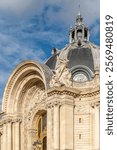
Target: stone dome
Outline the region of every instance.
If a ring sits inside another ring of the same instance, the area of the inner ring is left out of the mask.
[[[89,41],[89,31],[87,27],[83,24],[83,19],[81,15],[82,14],[78,14],[76,18],[76,22],[75,27],[71,28],[70,27],[69,38],[69,44],[65,46],[62,50],[59,50],[55,48],[52,51],[52,56],[48,59],[46,63],[45,63],[50,69],[55,70],[60,62],[59,63],[59,59],[56,58],[58,57],[61,59],[67,59],[69,60],[68,65],[68,67],[70,70],[74,79],[74,80],[78,80],[75,78],[81,78],[79,79],[85,81],[89,80],[93,80],[92,79],[94,76],[96,70],[99,70],[99,61],[100,63],[99,56],[100,54],[99,47]]]

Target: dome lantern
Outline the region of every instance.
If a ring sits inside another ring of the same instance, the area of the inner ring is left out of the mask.
[[[76,42],[81,43],[82,41],[87,42],[85,41],[89,41],[89,29],[85,26],[83,22],[83,18],[80,12],[79,12],[77,16],[76,17],[76,22],[74,27],[70,28],[69,35],[69,43],[73,43]]]

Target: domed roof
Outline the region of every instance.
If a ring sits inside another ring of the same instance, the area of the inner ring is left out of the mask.
[[[90,42],[89,41],[89,33],[88,29],[83,23],[83,18],[78,14],[76,18],[76,22],[75,27],[71,28],[69,34],[69,44],[66,46],[60,51],[54,48],[53,51],[53,55],[47,60],[46,65],[50,67],[50,69],[55,70],[59,64],[59,59],[56,58],[58,57],[61,59],[67,59],[69,60],[68,65],[68,67],[72,73],[73,74],[75,75],[78,71],[84,73],[82,74],[87,74],[88,81],[89,79],[90,81],[93,77],[96,70],[99,69],[99,61],[100,63],[99,56],[100,54],[99,47],[94,44]]]

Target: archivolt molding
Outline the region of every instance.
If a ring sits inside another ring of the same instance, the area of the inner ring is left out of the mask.
[[[7,107],[8,101],[14,100],[12,99],[11,98],[11,93],[14,92],[18,84],[19,85],[23,79],[27,77],[27,75],[31,75],[31,72],[33,72],[35,77],[35,75],[39,75],[37,76],[43,81],[45,88],[48,88],[48,83],[52,73],[48,67],[44,65],[42,65],[38,63],[30,61],[25,61],[27,62],[24,62],[17,66],[17,67],[12,74],[9,79],[4,92],[3,101],[2,110],[3,112],[7,112]]]
[[[28,141],[27,136],[31,136],[32,138],[32,134],[30,135],[28,135],[31,130],[32,132],[34,128],[35,130],[38,120],[39,116],[43,114],[46,110],[45,105],[46,98],[45,97],[45,91],[44,94],[42,90],[39,95],[40,95],[42,96],[36,99],[32,99],[31,103],[32,101],[33,103],[28,104],[32,107],[26,108],[25,109],[24,115],[25,114],[23,121],[24,119],[24,130],[25,142],[24,147],[27,148]]]
[[[46,110],[45,105],[41,104],[44,103],[42,101],[44,100],[39,101],[41,102],[35,102],[33,106],[28,110],[27,109],[26,114],[24,118],[29,122],[29,126],[32,121],[30,120],[33,120],[35,114],[40,110],[45,110],[45,108]]]
[[[46,109],[45,105],[47,96],[45,90],[43,90],[38,88],[36,89],[35,90],[35,91],[32,95],[32,97],[30,97],[30,102],[29,100],[28,102],[27,96],[25,99],[26,99],[27,99],[27,100],[25,100],[25,102],[24,107],[24,111],[25,117],[24,115],[24,120],[27,120],[29,123],[29,125],[32,121],[36,113],[40,110],[44,110]]]
[[[29,76],[27,82],[25,83],[26,82],[22,83],[21,87],[22,86],[23,87],[18,90],[16,90],[16,93],[14,95],[15,99],[14,100],[14,107],[15,105],[14,109],[15,113],[17,110],[18,112],[21,111],[19,112],[23,111],[22,109],[23,103],[24,101],[31,100],[36,90],[40,87],[40,88],[44,88],[44,84],[42,84],[41,80],[40,82],[38,76],[35,76],[35,79],[33,76]]]

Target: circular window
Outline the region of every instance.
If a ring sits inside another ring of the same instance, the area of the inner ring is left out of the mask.
[[[83,73],[81,72],[76,73],[73,77],[73,80],[79,82],[87,81],[88,80],[87,76]]]
[[[85,66],[76,66],[72,68],[71,71],[72,75],[72,79],[76,82],[84,82],[92,79],[93,75],[92,71],[87,67]]]

